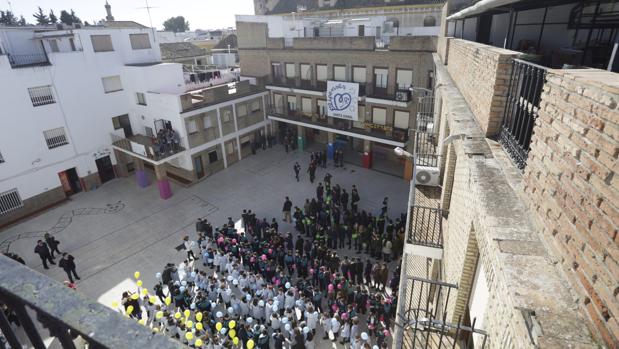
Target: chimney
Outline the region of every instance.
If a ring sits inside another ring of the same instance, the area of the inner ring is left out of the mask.
[[[112,16],[111,9],[111,5],[106,1],[105,7],[107,15],[106,16],[106,21],[114,21],[114,17]]]

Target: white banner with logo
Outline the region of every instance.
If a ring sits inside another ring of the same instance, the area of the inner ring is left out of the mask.
[[[343,82],[337,81],[328,81],[326,94],[327,100],[327,115],[330,117],[340,118],[354,121],[358,121],[358,103],[359,87],[358,83]]]

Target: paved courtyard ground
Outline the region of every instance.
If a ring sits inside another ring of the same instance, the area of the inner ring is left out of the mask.
[[[134,177],[113,180],[94,191],[76,195],[60,206],[0,232],[0,247],[3,251],[8,245],[10,251],[20,255],[28,266],[59,281],[66,281],[66,274],[56,265],[45,271],[39,258],[33,251],[37,240],[46,232],[53,233],[61,243],[60,250],[72,254],[76,259],[77,271],[82,279],[77,283],[78,291],[108,306],[115,300],[120,300],[122,291],[135,288],[133,273],[140,270],[145,287],[150,288],[156,283],[155,274],[168,262],[179,264],[186,254],[175,250],[184,235],[189,235],[195,240],[195,220],[206,216],[214,225],[221,226],[230,216],[237,222],[243,209],[252,209],[258,217],[277,218],[281,231],[295,232],[292,226],[281,222],[281,210],[285,196],[289,196],[294,205],[302,206],[305,198],[314,197],[316,184],[326,174],[324,169],[317,170],[317,181],[312,185],[305,171],[309,160],[309,152],[286,153],[279,146],[249,157],[189,188],[172,185],[174,195],[168,200],[161,200],[155,183],[143,189],[138,187]],[[348,164],[343,168],[334,168],[330,163],[326,171],[333,175],[332,184],[338,183],[349,192],[353,184],[357,185],[361,197],[360,208],[378,214],[384,196],[389,196],[389,213],[393,216],[405,212],[409,187],[403,179]],[[292,165],[298,160],[304,174],[298,184],[294,178]],[[341,250],[341,255],[349,254],[347,250]]]

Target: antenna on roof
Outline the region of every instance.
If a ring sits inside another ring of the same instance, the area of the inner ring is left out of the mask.
[[[7,0],[7,1],[9,8],[9,10],[12,11],[10,12],[14,14],[12,7],[11,1]]]
[[[153,31],[153,38],[156,42],[156,36],[154,32],[154,28],[153,26],[152,19],[150,11],[151,8],[158,8],[156,7],[151,7],[148,2],[148,0],[145,0],[145,2],[146,6],[137,8],[138,9],[146,9],[148,14],[150,26]]]

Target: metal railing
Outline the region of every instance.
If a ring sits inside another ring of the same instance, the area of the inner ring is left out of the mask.
[[[143,135],[137,134],[127,138],[111,133],[110,135],[113,146],[120,148],[128,152],[142,156],[154,161],[160,161],[186,150],[182,144],[186,144],[185,137],[179,137],[178,142],[168,143],[158,143],[155,137],[150,137]]]
[[[437,248],[443,248],[442,221],[444,210],[437,208],[433,208],[414,205],[410,209],[410,226],[407,238],[407,242],[411,244]]]
[[[0,255],[0,305],[7,306],[6,311],[0,311],[0,329],[11,348],[33,347],[37,349],[48,347],[43,343],[49,336],[60,342],[60,347],[67,349],[76,349],[74,338],[81,337],[91,349],[176,348],[186,347],[181,343],[162,335],[152,333],[150,329],[100,304],[91,301],[81,294],[7,257]],[[19,322],[20,327],[15,324],[15,320]]]
[[[420,166],[433,167],[439,167],[439,157],[437,144],[438,140],[438,135],[433,132],[426,132],[415,130],[414,133],[414,141],[413,145],[414,153],[417,157],[416,164]]]
[[[530,144],[536,119],[537,119],[543,86],[546,78],[547,68],[532,63],[517,59],[512,60],[512,70],[509,82],[509,86],[502,125],[499,136],[499,141],[510,156],[517,167],[521,170],[525,168],[530,148]]]
[[[9,62],[12,68],[18,68],[36,66],[43,66],[50,65],[49,59],[45,53],[37,53],[33,54],[18,54],[20,55],[8,54]]]

